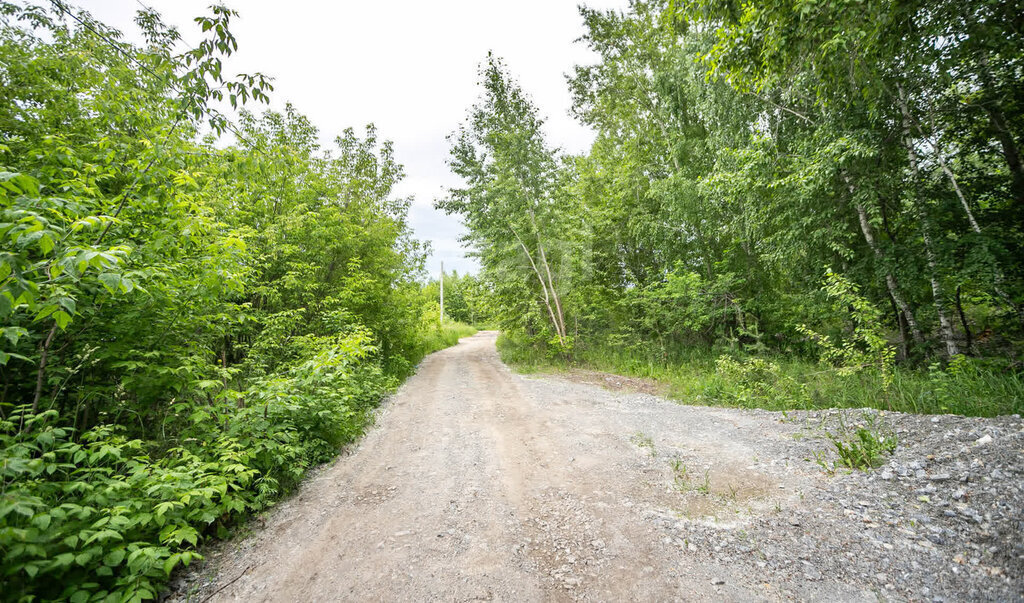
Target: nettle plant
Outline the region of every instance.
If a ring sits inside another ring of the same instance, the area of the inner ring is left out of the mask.
[[[74,439],[73,430],[56,425],[56,411],[33,414],[24,406],[0,423],[0,444],[5,452],[1,473],[3,496],[0,506],[0,547],[4,554],[4,597],[11,600],[58,599],[78,602],[102,600],[123,601],[155,598],[163,581],[175,567],[200,556],[191,550],[199,541],[201,526],[227,521],[251,506],[245,488],[258,472],[248,466],[247,452],[231,442],[220,441],[214,455],[202,458],[183,448],[171,449],[159,460],[149,458],[141,441],[126,439],[115,426],[99,426]]]

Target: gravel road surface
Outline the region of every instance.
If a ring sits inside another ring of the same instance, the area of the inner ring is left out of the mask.
[[[611,389],[558,377],[515,375],[498,360],[493,332],[483,332],[426,358],[415,375],[382,407],[375,425],[358,445],[310,478],[295,496],[275,507],[250,536],[213,547],[204,566],[177,577],[170,598],[197,601],[411,601],[924,600],[1024,600],[1021,579],[1024,568],[1024,424],[1019,417],[984,419],[886,414],[880,420],[899,437],[900,446],[884,466],[870,472],[824,472],[814,455],[832,454],[825,433],[860,421],[863,411],[782,413],[685,406],[643,393]]]

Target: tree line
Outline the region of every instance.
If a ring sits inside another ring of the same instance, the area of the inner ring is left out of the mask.
[[[1018,383],[1024,321],[1024,176],[1020,156],[1024,119],[1024,17],[1013,2],[802,0],[740,4],[718,0],[633,0],[624,12],[581,8],[586,43],[599,60],[576,68],[567,78],[576,118],[596,131],[596,140],[586,154],[568,155],[546,142],[541,113],[499,57],[489,56],[480,67],[481,98],[452,139],[450,166],[464,181],[436,204],[464,218],[506,333],[540,353],[578,361],[612,347],[661,362],[680,361],[696,353],[763,354],[823,361],[830,366],[892,374],[895,369],[975,367]],[[1017,398],[1002,407],[1005,412],[1021,405]]]
[[[327,460],[361,432],[374,405],[432,349],[453,343],[460,332],[439,329],[435,301],[421,283],[426,247],[412,236],[406,217],[410,202],[393,194],[403,174],[391,145],[372,128],[345,131],[325,148],[316,127],[293,107],[256,114],[251,107],[267,102],[273,86],[261,73],[228,77],[224,61],[238,48],[230,29],[235,12],[219,6],[195,20],[200,45],[183,49],[180,33],[147,8],[137,14],[143,42],[137,46],[83,12],[56,1],[46,7],[0,2],[0,449],[0,600],[130,601],[155,598],[171,571],[197,557],[196,546],[288,492],[311,465]],[[242,111],[234,121],[222,112],[228,106]]]

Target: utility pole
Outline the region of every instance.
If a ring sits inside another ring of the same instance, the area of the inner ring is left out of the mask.
[[[443,325],[444,311],[444,274],[443,261],[441,261],[440,293],[440,308],[439,323]]]

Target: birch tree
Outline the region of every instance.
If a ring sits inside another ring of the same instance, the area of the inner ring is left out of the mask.
[[[509,73],[500,59],[490,54],[480,69],[481,100],[471,109],[465,124],[451,138],[451,169],[465,181],[464,187],[449,189],[447,198],[437,201],[437,207],[462,216],[469,231],[466,239],[473,247],[485,270],[503,274],[502,280],[519,287],[507,288],[507,307],[514,307],[527,294],[534,310],[544,318],[553,340],[564,350],[572,346],[565,316],[567,240],[571,208],[558,193],[561,169],[554,150],[545,141],[537,108]]]

